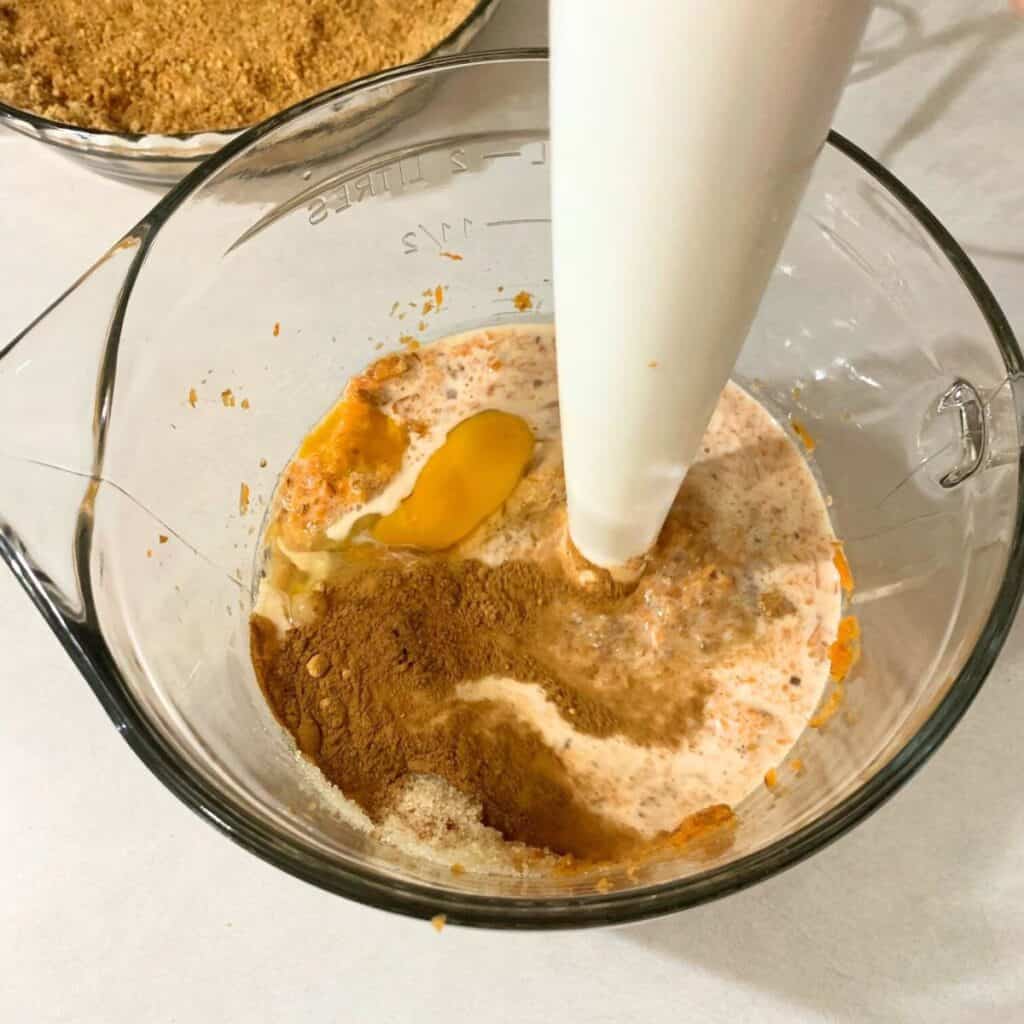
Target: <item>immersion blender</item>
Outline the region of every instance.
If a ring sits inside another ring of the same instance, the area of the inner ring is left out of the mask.
[[[553,253],[557,311],[559,392],[571,540],[589,562],[614,571],[643,555],[657,538],[746,337],[828,129],[873,4],[866,0],[551,0],[551,96]]]

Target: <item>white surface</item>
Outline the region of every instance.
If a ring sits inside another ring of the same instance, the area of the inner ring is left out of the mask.
[[[750,891],[679,916],[615,931],[546,935],[444,931],[349,904],[286,876],[235,847],[179,804],[131,754],[9,574],[0,568],[0,679],[5,701],[0,720],[0,772],[4,829],[0,849],[0,1020],[13,1022],[370,1022],[417,1021],[614,1022],[625,1020],[775,1024],[833,1021],[1011,1022],[1024,1020],[1024,812],[1020,733],[1024,715],[1024,628],[1019,626],[976,703],[954,735],[914,781],[869,821],[812,860]],[[844,99],[837,126],[887,162],[926,200],[975,256],[1018,329],[1024,328],[1024,173],[1024,28],[1002,17],[1002,0],[887,0],[867,39],[878,51]],[[8,338],[153,203],[155,195],[106,182],[23,139],[0,135],[0,338]],[[543,1],[509,0],[485,39],[489,45],[544,41]]]
[[[829,127],[870,11],[871,0],[730,0],[724,3],[667,3],[655,0],[610,5],[604,17],[588,17],[590,0],[553,0],[551,7],[552,235],[558,333],[559,392],[570,535],[582,556],[611,569],[644,555],[656,541],[743,345]],[[615,140],[596,160],[594,138]]]

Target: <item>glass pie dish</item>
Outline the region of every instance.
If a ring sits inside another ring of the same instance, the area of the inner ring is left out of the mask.
[[[104,175],[122,180],[157,186],[169,185],[179,180],[226,143],[244,132],[243,127],[174,134],[141,134],[94,129],[54,120],[0,101],[0,125],[53,147]],[[462,23],[433,49],[423,56],[425,60],[461,53],[488,23],[501,0],[479,0]]]
[[[956,242],[910,191],[849,141],[829,138],[735,374],[781,418],[797,416],[816,441],[815,461],[857,580],[851,610],[861,621],[864,649],[837,714],[822,729],[808,729],[795,750],[806,770],[741,802],[729,843],[681,852],[632,874],[513,878],[451,871],[371,839],[339,818],[297,765],[293,743],[271,718],[249,663],[247,620],[259,572],[258,533],[279,472],[306,431],[333,402],[347,379],[400,337],[393,306],[443,283],[447,300],[421,341],[474,327],[552,318],[546,55],[536,50],[450,58],[379,75],[310,100],[239,136],[183,181],[26,330],[0,351],[0,458],[7,483],[0,509],[0,552],[135,752],[181,800],[248,850],[323,889],[392,911],[479,926],[551,928],[623,922],[686,908],[748,886],[810,855],[859,822],[913,775],[958,722],[991,668],[1016,613],[1023,563],[1018,418],[1021,352],[993,296]],[[536,308],[521,313],[512,296],[530,291]],[[594,216],[617,217],[614,195]],[[616,140],[594,138],[594,160]],[[225,390],[249,406],[222,401]]]

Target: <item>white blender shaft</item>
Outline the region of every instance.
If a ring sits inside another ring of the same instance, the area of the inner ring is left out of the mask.
[[[647,551],[657,537],[740,350],[827,132],[872,6],[869,0],[551,0],[551,97],[553,233],[560,401],[571,538],[583,557],[612,569]]]

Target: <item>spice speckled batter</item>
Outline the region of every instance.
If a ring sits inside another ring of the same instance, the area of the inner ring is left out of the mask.
[[[783,759],[813,716],[829,677],[829,651],[838,631],[842,600],[832,527],[814,477],[796,446],[762,406],[735,384],[727,385],[664,529],[635,587],[596,592],[583,586],[567,550],[552,329],[546,327],[510,327],[462,335],[379,361],[351,382],[339,404],[312,433],[282,477],[268,542],[271,555],[254,618],[254,660],[267,698],[308,759],[364,811],[377,834],[479,869],[500,869],[527,848],[591,858],[624,857],[673,833],[685,819],[713,805],[737,805]]]

